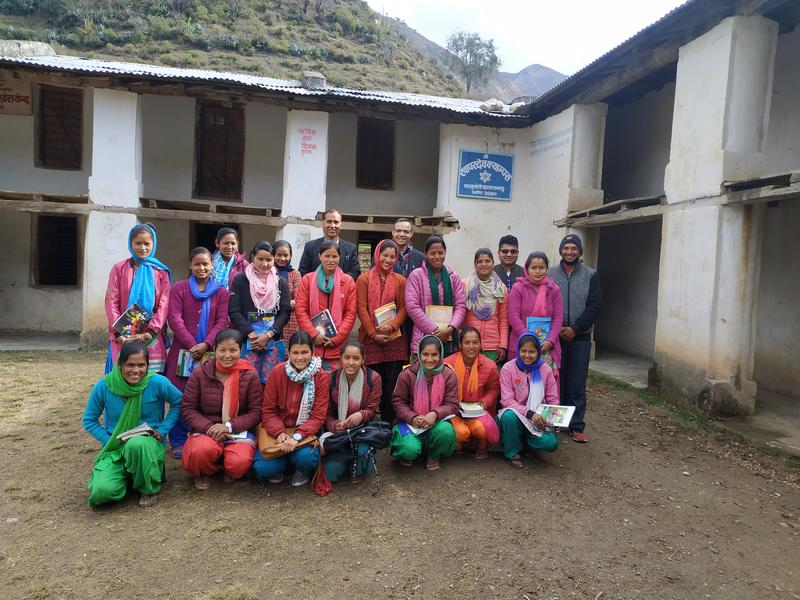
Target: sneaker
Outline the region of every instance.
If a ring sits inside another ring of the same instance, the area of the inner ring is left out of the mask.
[[[304,485],[308,483],[309,479],[308,475],[307,475],[301,470],[297,469],[294,473],[291,480],[291,487],[299,487]]]
[[[587,436],[584,432],[580,431],[574,431],[570,430],[570,436],[572,440],[578,443],[586,443],[589,441]]]
[[[153,494],[151,495],[141,495],[139,502],[139,507],[154,507],[158,502],[158,494]]]
[[[268,477],[267,481],[270,483],[275,484],[279,484],[284,480],[284,476],[283,472],[275,475]]]

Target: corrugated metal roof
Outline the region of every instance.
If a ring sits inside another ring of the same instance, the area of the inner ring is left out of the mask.
[[[306,89],[298,80],[287,80],[229,72],[171,67],[156,65],[94,59],[72,56],[58,55],[24,58],[0,57],[0,65],[10,65],[29,66],[37,69],[87,74],[127,76],[178,81],[207,82],[267,91],[280,92],[290,95],[349,98],[366,102],[380,102],[408,106],[439,109],[455,113],[507,118],[525,118],[507,113],[492,113],[481,110],[482,101],[410,93],[355,89],[330,86],[318,89]]]

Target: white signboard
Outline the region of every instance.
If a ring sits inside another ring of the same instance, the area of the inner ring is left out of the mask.
[[[13,73],[9,71],[0,70],[0,115],[6,114],[13,115],[32,115],[32,85],[30,81],[26,81],[14,78]]]

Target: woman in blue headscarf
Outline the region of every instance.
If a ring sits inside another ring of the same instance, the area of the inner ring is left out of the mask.
[[[500,373],[500,402],[503,408],[498,412],[501,440],[504,455],[512,467],[520,469],[524,467],[520,454],[525,442],[530,449],[551,452],[557,449],[558,443],[555,433],[549,430],[549,423],[540,415],[535,412],[541,404],[559,405],[559,393],[552,369],[543,359],[539,339],[534,334],[523,334],[518,340],[516,357],[502,366]]]
[[[115,264],[111,269],[105,299],[105,303],[109,332],[109,350],[106,366],[107,374],[116,362],[122,344],[133,341],[141,341],[147,345],[150,358],[148,370],[159,372],[164,372],[167,352],[166,328],[171,284],[171,276],[168,267],[155,258],[157,243],[156,231],[151,224],[138,224],[131,229],[128,236],[128,249],[131,257]]]

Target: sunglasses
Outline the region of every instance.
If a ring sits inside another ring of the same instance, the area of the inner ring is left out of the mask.
[[[499,250],[499,253],[502,254],[506,255],[509,254],[518,254],[519,252],[518,250],[512,249],[502,249],[504,250]]]

